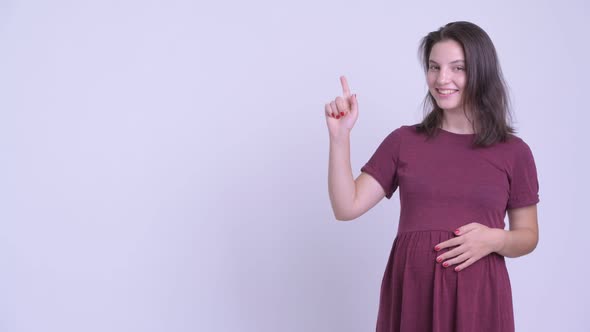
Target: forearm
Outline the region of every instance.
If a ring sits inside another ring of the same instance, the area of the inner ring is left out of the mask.
[[[355,182],[352,173],[350,158],[350,135],[344,135],[341,137],[330,137],[329,161],[328,180],[329,194],[333,211],[337,220],[348,220],[347,212],[353,205],[355,197]]]
[[[501,235],[501,239],[499,248],[496,252],[500,255],[507,257],[513,258],[525,255],[533,251],[538,243],[538,234],[530,229],[518,229],[514,230],[499,230]]]

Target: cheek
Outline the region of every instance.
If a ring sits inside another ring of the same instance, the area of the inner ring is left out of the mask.
[[[461,86],[461,88],[464,88],[466,84],[466,77],[467,76],[463,75],[459,77],[458,76],[457,83],[457,84]]]
[[[427,84],[430,89],[432,89],[436,80],[436,79],[437,78],[432,75],[428,75],[426,78]]]

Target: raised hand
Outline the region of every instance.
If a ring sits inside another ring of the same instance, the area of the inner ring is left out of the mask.
[[[351,95],[349,86],[345,76],[341,76],[340,79],[344,95],[336,97],[332,102],[325,104],[325,110],[326,120],[329,131],[331,137],[338,137],[342,135],[348,135],[352,129],[358,117],[358,105],[356,97],[356,94]]]

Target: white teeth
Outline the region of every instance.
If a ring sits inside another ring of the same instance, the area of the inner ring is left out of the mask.
[[[451,94],[459,90],[436,90],[441,94]]]

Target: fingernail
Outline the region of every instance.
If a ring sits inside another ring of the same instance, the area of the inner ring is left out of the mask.
[[[455,271],[457,271],[457,272],[461,270],[458,266],[457,268],[456,266]]]
[[[450,265],[446,262],[444,263],[443,264],[444,267],[448,267]]]
[[[455,231],[455,235],[456,233],[458,235],[460,231],[458,230],[460,229],[456,229]]]
[[[436,259],[437,262],[441,262],[442,261],[442,257],[441,259],[440,257]]]
[[[441,250],[440,249],[440,247],[436,246],[435,249],[437,251]]]
[[[339,119],[341,117],[338,115],[337,114],[336,119]]]
[[[343,116],[344,116],[344,112],[340,112],[340,115]]]

